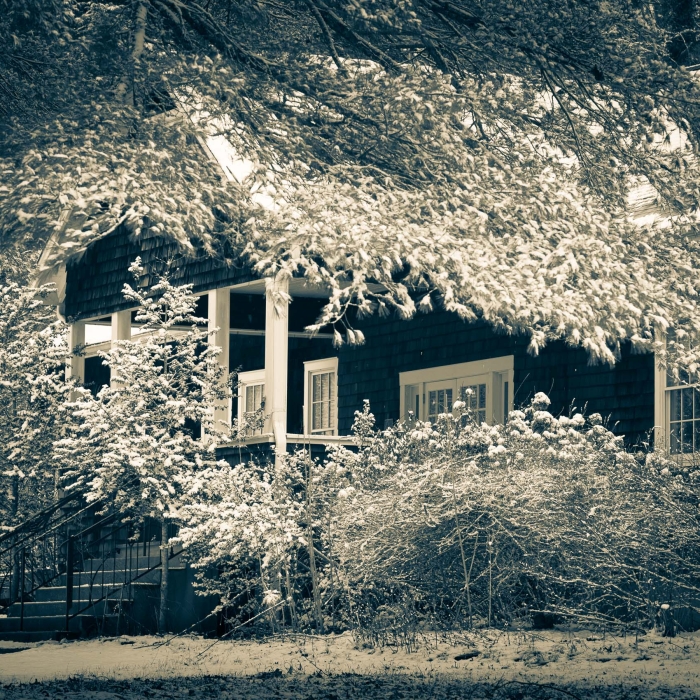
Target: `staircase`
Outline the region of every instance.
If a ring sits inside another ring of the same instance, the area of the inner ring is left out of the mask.
[[[134,634],[156,631],[161,571],[160,534],[160,523],[146,521],[135,531],[116,515],[102,516],[98,514],[101,504],[85,506],[80,499],[72,497],[59,503],[0,538],[0,639],[24,642],[101,635]],[[169,569],[184,571],[180,553],[172,548],[168,551]]]

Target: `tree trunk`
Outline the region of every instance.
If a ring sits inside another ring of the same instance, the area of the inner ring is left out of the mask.
[[[147,4],[142,2],[137,6],[136,10],[134,26],[134,43],[131,55],[131,74],[123,77],[116,90],[116,97],[118,101],[133,107],[135,104],[135,92],[134,88],[135,72],[137,66],[144,49],[148,11]]]
[[[169,558],[168,533],[168,522],[164,517],[161,523],[161,575],[160,594],[159,617],[158,629],[161,634],[167,633],[168,590],[169,576]]]
[[[311,460],[309,459],[308,469],[307,490],[307,543],[309,558],[309,565],[312,585],[313,607],[315,624],[317,633],[324,633],[322,607],[313,541],[313,525],[312,500],[311,491],[312,487]]]

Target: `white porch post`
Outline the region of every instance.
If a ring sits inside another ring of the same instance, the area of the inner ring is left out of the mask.
[[[223,381],[227,382],[229,373],[230,314],[230,288],[219,288],[208,292],[208,316],[209,342],[210,346],[222,349],[217,357],[219,366],[223,368]],[[224,421],[226,426],[230,425],[229,402],[229,397],[228,396],[215,402],[214,410],[215,430],[225,432],[225,427],[219,422]]]
[[[112,313],[111,318],[111,341],[113,345],[117,340],[118,341],[131,339],[131,311],[123,311]]]
[[[131,311],[125,311],[115,312],[111,314],[111,346],[113,349],[118,341],[126,341],[131,340]],[[116,381],[113,371],[110,374],[110,385],[115,387],[119,386],[123,387],[125,383]]]
[[[667,443],[666,426],[667,422],[666,411],[666,368],[660,365],[658,354],[654,353],[654,447],[655,451],[663,451],[668,447]]]
[[[288,294],[289,284],[287,279],[269,279],[266,284],[265,362],[265,396],[266,432],[273,433],[276,453],[275,462],[279,466],[282,456],[286,454],[287,440],[287,388],[288,366],[288,300],[280,297],[278,293]]]
[[[75,379],[79,384],[84,381],[85,371],[85,357],[74,354],[74,349],[79,346],[84,346],[85,342],[85,321],[77,321],[69,325],[69,334],[68,343],[71,354],[70,359],[66,367],[66,379]]]

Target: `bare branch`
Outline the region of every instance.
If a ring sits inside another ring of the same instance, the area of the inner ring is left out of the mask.
[[[320,27],[328,44],[333,60],[339,71],[344,71],[344,67],[339,56],[333,39],[328,26],[315,3],[314,0],[306,0],[306,3]]]
[[[364,49],[370,56],[378,61],[387,68],[391,68],[396,70],[400,68],[400,64],[383,51],[352,30],[338,15],[322,3],[318,3],[318,9],[323,18],[329,26],[341,36]]]

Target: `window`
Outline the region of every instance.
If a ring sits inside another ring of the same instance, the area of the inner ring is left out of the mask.
[[[673,373],[659,370],[663,383],[660,393],[662,419],[657,424],[665,425],[666,439],[666,447],[672,455],[689,455],[700,452],[700,384],[689,384],[687,375],[682,371],[679,377],[674,378]]]
[[[487,395],[487,382],[460,387],[460,398],[466,405],[468,411],[479,424],[486,422],[486,417],[487,403],[486,399]],[[508,387],[509,383],[507,379],[502,381],[504,394],[507,397]],[[508,408],[502,416],[498,416],[497,422],[505,422],[507,415],[506,415]],[[503,406],[507,406],[507,398],[503,402]]]
[[[451,412],[454,403],[458,398],[466,404],[468,411],[464,416],[464,421],[470,418],[480,423],[504,422],[512,406],[513,355],[481,361],[456,364],[400,373],[401,403],[401,418],[434,421],[440,413]]]
[[[265,369],[238,373],[239,384],[238,391],[238,417],[239,431],[246,436],[263,434],[264,418],[263,411],[264,407]]]
[[[427,392],[428,396],[428,410],[427,412],[428,420],[435,420],[439,414],[450,412],[453,404],[453,388],[450,382],[429,383],[429,388]]]
[[[655,444],[684,462],[695,461],[700,453],[700,383],[691,383],[688,373],[682,370],[675,376],[671,370],[667,370],[656,363],[655,368]],[[669,330],[669,336],[674,332]]]
[[[305,379],[304,402],[305,406],[304,417],[304,434],[331,435],[337,435],[337,373],[338,359],[334,357],[304,363],[305,373]]]
[[[700,452],[700,394],[696,385],[692,387],[672,387],[667,388],[669,407],[669,447],[672,454],[684,454],[696,452]]]

